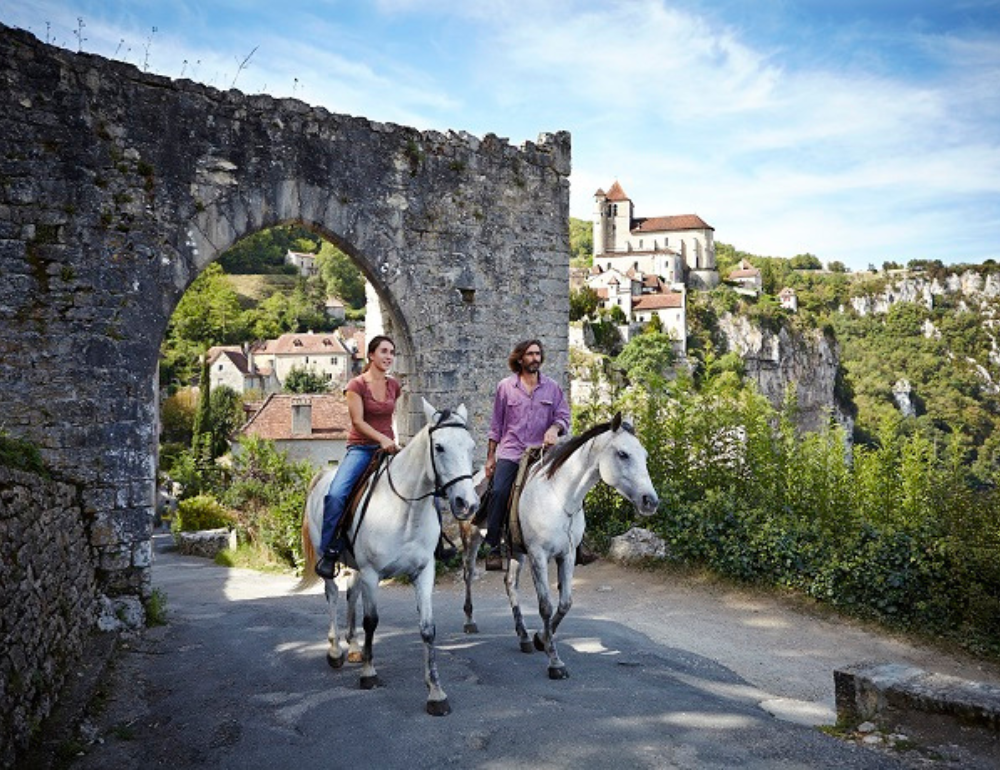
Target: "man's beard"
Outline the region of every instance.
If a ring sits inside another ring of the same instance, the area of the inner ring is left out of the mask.
[[[533,374],[537,373],[540,369],[540,363],[535,362],[531,362],[524,365],[524,370],[528,373]]]

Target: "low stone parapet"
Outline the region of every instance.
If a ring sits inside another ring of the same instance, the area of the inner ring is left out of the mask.
[[[950,676],[927,672],[917,668],[900,664],[855,665],[834,672],[836,704],[839,724],[850,728],[864,721],[877,722],[901,713],[918,712],[946,716],[963,725],[980,727],[1000,736],[1000,687],[986,683],[969,681]]]
[[[235,550],[237,545],[236,531],[223,528],[219,529],[205,530],[190,532],[180,532],[175,534],[178,550],[181,554],[213,558],[222,550]]]

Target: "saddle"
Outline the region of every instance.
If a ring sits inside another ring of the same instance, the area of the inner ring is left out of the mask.
[[[519,501],[524,484],[531,469],[541,458],[543,453],[541,445],[527,448],[520,461],[514,482],[512,486],[501,528],[502,538],[512,550],[521,553],[526,553],[526,548],[524,544],[519,521]],[[484,501],[474,521],[477,526],[484,526],[487,518],[489,505],[486,501],[492,494],[492,479],[490,485],[485,494]]]
[[[373,455],[367,467],[355,483],[348,496],[344,511],[335,533],[336,537],[341,538],[348,543],[348,550],[353,553],[353,542],[347,535],[354,521],[356,513],[360,508],[362,518],[367,505],[367,501],[370,497],[374,484],[369,488],[368,483],[381,472],[381,468],[391,455],[380,448]]]

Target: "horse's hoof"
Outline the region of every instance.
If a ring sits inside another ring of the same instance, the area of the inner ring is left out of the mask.
[[[331,668],[338,669],[343,667],[345,661],[345,657],[343,653],[338,656],[334,656],[328,653],[327,656],[327,661]]]
[[[361,652],[352,651],[348,653],[347,658],[348,663],[359,663],[363,661],[363,657]]]
[[[522,639],[520,642],[520,648],[521,652],[529,654],[534,652],[535,647],[531,640],[526,639]],[[539,648],[540,650],[543,648]]]
[[[551,680],[560,680],[569,678],[569,673],[566,667],[550,667],[548,670],[548,675]]]
[[[467,634],[475,634],[479,633],[478,625],[474,622],[464,624],[463,631]]]
[[[360,688],[364,690],[370,690],[380,686],[379,678],[376,674],[375,676],[362,676],[360,679]]]
[[[436,701],[428,701],[426,705],[426,710],[429,715],[436,716],[445,716],[451,713],[451,707],[446,697],[444,700]]]
[[[545,652],[545,645],[537,631],[533,638],[534,648],[541,652]]]

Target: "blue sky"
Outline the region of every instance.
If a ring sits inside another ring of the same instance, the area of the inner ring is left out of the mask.
[[[1000,0],[549,0],[178,0],[3,0],[0,21],[75,51],[82,17],[82,48],[172,77],[183,75],[218,87],[296,97],[329,110],[428,129],[494,133],[518,144],[550,130],[573,133],[572,216],[591,220],[594,192],[619,180],[641,216],[697,213],[715,228],[717,239],[756,254],[789,257],[805,252],[861,270],[888,260],[939,259],[946,263],[1000,259]]]

